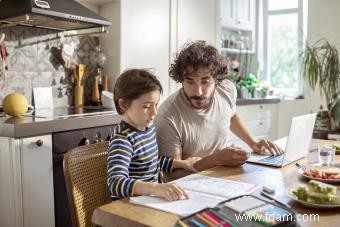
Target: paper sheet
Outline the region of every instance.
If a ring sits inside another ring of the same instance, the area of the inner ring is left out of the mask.
[[[186,216],[196,212],[207,207],[214,207],[219,203],[229,198],[245,194],[249,194],[255,191],[259,188],[257,185],[241,182],[233,181],[210,177],[198,174],[193,174],[175,181],[174,182],[185,189],[189,196],[189,199],[169,202],[164,199],[153,196],[145,196],[131,197],[130,200],[131,203],[137,204],[172,213],[182,216]]]

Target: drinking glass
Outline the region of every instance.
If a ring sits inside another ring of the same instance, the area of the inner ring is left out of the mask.
[[[318,145],[318,151],[319,163],[322,165],[331,165],[333,161],[335,153],[335,147],[332,145]]]

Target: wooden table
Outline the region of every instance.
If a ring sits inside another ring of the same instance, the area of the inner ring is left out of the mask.
[[[216,167],[200,173],[208,176],[251,183],[268,186],[275,189],[277,195],[285,193],[286,189],[294,187],[300,183],[307,183],[309,180],[298,175],[295,162],[282,168],[266,167],[267,166],[248,164],[247,163],[239,167]],[[179,216],[150,208],[145,207],[129,203],[129,199],[127,198],[96,208],[92,217],[92,222],[103,227],[110,226],[174,226],[179,218]],[[306,207],[294,201],[287,199],[288,203],[297,214],[301,214],[300,218],[304,219],[310,214],[319,215],[319,220],[311,221],[299,221],[300,226],[339,226],[340,220],[340,209],[316,209]],[[340,145],[340,142],[325,140],[313,140],[311,147],[314,148],[317,144],[324,143],[328,143]],[[336,155],[335,162],[340,164],[340,155]],[[307,159],[300,159],[298,163],[306,163]],[[255,195],[259,195],[258,191]]]

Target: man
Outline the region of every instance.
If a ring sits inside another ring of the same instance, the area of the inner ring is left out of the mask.
[[[267,140],[256,140],[246,128],[240,118],[236,111],[236,104],[237,92],[233,83],[226,79],[227,68],[222,57],[214,47],[206,44],[202,41],[198,41],[186,45],[177,55],[169,70],[170,76],[177,82],[182,84],[182,88],[167,98],[160,107],[155,122],[157,130],[157,139],[160,154],[167,156],[171,156],[176,159],[186,159],[193,156],[203,157],[195,164],[195,168],[200,171],[220,165],[233,166],[239,166],[246,162],[247,158],[247,152],[242,148],[231,146],[228,147],[228,139],[231,133],[230,130],[245,142],[255,152],[261,154],[266,153],[279,154],[283,153],[282,149],[271,142]],[[182,170],[175,170],[169,179],[173,179],[190,174]]]

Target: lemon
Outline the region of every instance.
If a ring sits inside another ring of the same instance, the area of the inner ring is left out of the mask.
[[[6,114],[13,116],[19,116],[27,112],[28,108],[28,102],[25,96],[20,93],[14,92],[15,93],[8,94],[4,99],[2,105],[3,103],[3,109]]]

